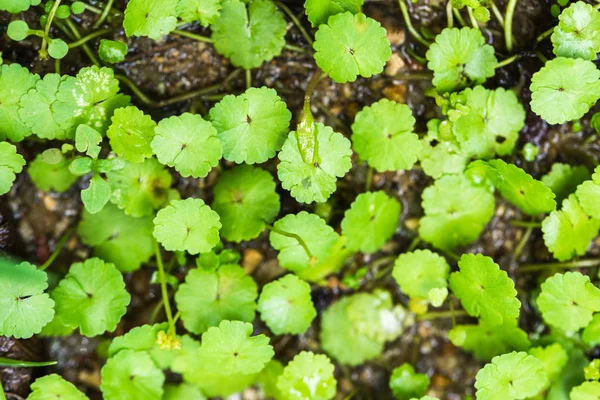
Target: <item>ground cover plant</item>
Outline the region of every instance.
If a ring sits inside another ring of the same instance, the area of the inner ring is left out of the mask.
[[[0,0],[0,289],[0,399],[196,400],[222,398],[294,400],[363,399],[600,400],[600,113],[596,104],[600,97],[600,3],[582,1],[539,2],[530,0],[425,2],[338,0],[177,0],[81,1]]]

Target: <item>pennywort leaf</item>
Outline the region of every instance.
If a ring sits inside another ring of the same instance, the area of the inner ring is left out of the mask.
[[[335,398],[337,382],[334,376],[334,366],[326,355],[313,353],[308,351],[302,351],[294,357],[292,361],[286,366],[277,381],[277,387],[284,398],[291,400],[302,400],[308,398],[317,400],[327,400]]]
[[[26,398],[29,400],[52,400],[56,399],[77,400],[88,400],[88,397],[81,392],[71,383],[62,378],[60,375],[54,374],[50,374],[36,379],[31,385],[32,393]]]
[[[477,359],[484,360],[490,360],[494,357],[512,351],[526,351],[531,345],[530,341],[526,332],[522,330],[511,321],[504,322],[502,325],[492,325],[481,319],[477,325],[458,325],[454,327],[449,331],[448,336],[451,342],[455,345],[473,353]]]
[[[348,11],[354,14],[360,12],[364,0],[306,0],[305,3],[306,14],[313,27],[317,27],[322,24],[326,23],[331,16]]]
[[[428,250],[417,250],[415,251],[401,254],[396,260],[392,274],[402,291],[412,298],[414,297],[424,299],[428,298],[429,293],[432,289],[439,288],[444,288],[448,285],[447,281],[450,269],[449,265],[444,258]]]
[[[553,51],[557,56],[575,58],[580,58],[593,61],[600,50],[600,14],[593,6],[582,1],[578,1],[573,3],[560,14],[558,24],[555,28],[551,38],[553,46]]]
[[[65,192],[77,181],[78,177],[71,172],[70,170],[68,161],[64,158],[60,158],[59,162],[51,164],[45,161],[42,153],[37,155],[35,159],[30,163],[27,172],[36,187],[43,191],[47,192],[52,190],[58,192]],[[0,166],[2,163],[0,160]]]
[[[9,192],[16,178],[16,174],[21,172],[26,162],[22,156],[18,153],[15,146],[6,142],[0,142],[0,195],[2,195]]]
[[[146,36],[156,40],[169,33],[176,28],[177,22],[177,10],[176,12],[177,1],[165,0],[132,0],[127,3],[123,25],[127,36]]]
[[[154,136],[154,131],[156,124],[150,116],[146,115],[135,106],[130,106],[115,110],[111,125],[107,132],[112,150],[118,155],[133,163],[139,163],[153,155],[150,144]]]
[[[0,140],[3,141],[7,139],[16,142],[22,141],[26,137],[30,135],[31,131],[20,118],[19,113],[19,104],[21,97],[28,93],[30,89],[34,88],[37,82],[41,78],[36,74],[31,74],[28,69],[17,64],[5,64],[0,66],[0,120],[3,121],[0,127]]]
[[[100,388],[105,399],[110,400],[128,399],[151,400],[162,398],[163,392],[163,386],[165,379],[163,372],[155,365],[150,355],[146,352],[130,350],[124,350],[109,358],[107,362],[101,370],[102,378]]]
[[[221,8],[221,0],[178,0],[176,10],[179,18],[185,22],[199,21],[201,25],[206,27],[215,22],[219,15]]]

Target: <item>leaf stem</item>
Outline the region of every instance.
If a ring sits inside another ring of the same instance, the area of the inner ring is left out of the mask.
[[[453,28],[454,22],[453,12],[453,8],[452,1],[450,0],[448,0],[446,6],[447,26],[449,28]]]
[[[514,252],[513,255],[513,259],[516,261],[521,254],[533,231],[534,227],[530,226],[526,230],[523,236],[516,247]]]
[[[533,221],[510,220],[510,224],[516,227],[533,228],[541,228],[541,222]]]
[[[373,173],[373,168],[369,166],[367,166],[367,170],[365,182],[365,191],[370,191],[372,185]]]
[[[454,8],[453,7],[453,12],[454,16],[457,20],[463,27],[466,26],[466,23],[463,18],[458,9]]]
[[[82,47],[84,51],[93,64],[97,65],[95,66],[100,66],[100,64],[98,60],[92,51],[87,43],[83,43]],[[77,27],[70,19],[65,19],[65,23],[67,26],[71,31],[76,39],[79,40],[83,37],[82,36]]]
[[[156,262],[158,269],[163,303],[169,326],[169,334],[175,336],[176,333],[175,328],[175,324],[171,308],[167,285],[166,277],[160,249],[158,242],[154,241]]]
[[[198,41],[206,43],[213,43],[212,39],[209,38],[201,35],[186,31],[176,29],[171,32],[172,33],[180,36],[189,38]]]
[[[539,43],[549,36],[554,32],[555,27],[553,26],[541,34],[536,38],[536,42]]]
[[[500,11],[493,1],[492,3],[491,1],[491,6],[490,6],[495,17],[498,21],[501,26],[504,27],[505,23],[504,19]]]
[[[297,52],[301,53],[305,53],[306,52],[304,48],[301,47],[288,44],[286,44],[285,43],[284,48],[288,50]]]
[[[245,72],[245,76],[246,88],[248,89],[252,87],[252,80],[251,69],[246,69]]]
[[[87,9],[96,14],[101,14],[102,12],[102,10],[98,8],[87,3],[84,3],[86,8]]]
[[[519,267],[518,271],[524,273],[537,271],[554,268],[561,269],[571,269],[584,268],[595,267],[600,266],[600,259],[584,259],[584,260],[565,262],[542,263],[540,264],[525,264]]]
[[[312,38],[307,31],[302,25],[298,19],[289,8],[280,1],[279,0],[275,0],[275,4],[291,19],[294,24],[299,30],[301,34],[312,48],[313,42]]]
[[[408,11],[407,7],[404,0],[398,0],[399,5],[402,13],[405,24],[410,34],[418,41],[426,47],[429,47],[430,44],[419,34],[413,26]]]
[[[406,251],[406,252],[410,252],[417,248],[420,243],[421,243],[421,239],[420,236],[416,236],[411,242],[409,246]]]
[[[541,61],[545,64],[548,60],[540,51],[536,51],[536,55],[540,61]]]
[[[108,0],[100,16],[96,22],[94,23],[93,28],[95,29],[102,25],[102,24],[106,19],[111,11],[114,0]]]
[[[127,77],[123,75],[117,74],[116,73],[115,78],[117,79],[122,83],[124,83],[142,103],[150,106],[154,106],[158,103],[155,102],[147,96],[138,88],[136,84]]]
[[[42,271],[46,270],[50,266],[60,253],[62,249],[68,240],[71,236],[74,230],[72,229],[67,230],[60,239],[56,246],[54,251],[48,258],[38,269]]]
[[[311,252],[306,243],[299,235],[281,230],[271,225],[266,224],[266,228],[272,232],[279,234],[283,236],[295,239],[304,250],[308,257],[311,262],[316,259]]]
[[[427,71],[424,71],[420,72],[415,72],[398,74],[391,77],[395,80],[412,81],[419,81],[423,80],[428,81],[432,79],[433,78],[433,74],[431,72]]]
[[[510,57],[502,61],[498,62],[495,68],[498,69],[510,64],[514,61],[518,59],[520,56],[517,54],[515,54]]]
[[[472,7],[467,6],[467,11],[472,27],[477,29],[480,30],[479,24],[478,23],[474,16],[473,10]]]
[[[426,320],[430,320],[446,318],[453,318],[466,316],[470,315],[466,311],[462,310],[457,311],[452,309],[448,311],[440,311],[428,312],[424,314],[417,316],[417,320],[421,321]]]
[[[56,365],[58,361],[45,361],[39,362],[33,361],[15,360],[10,358],[0,357],[0,367],[42,367]],[[0,390],[2,386],[0,383]]]
[[[52,22],[59,6],[60,6],[61,0],[55,0],[51,9],[48,15],[46,22],[45,29],[44,28],[45,37],[43,37],[41,47],[39,51],[40,58],[46,60],[48,56],[47,50],[49,34]]]
[[[91,33],[80,39],[75,42],[69,44],[68,46],[71,50],[71,48],[75,48],[81,46],[86,43],[95,38],[106,34],[112,31],[110,30],[112,29],[102,29]]]
[[[513,44],[512,27],[514,12],[517,4],[517,0],[509,0],[507,5],[505,17],[504,31],[505,37],[505,42],[506,48],[508,52],[512,52],[513,48]]]

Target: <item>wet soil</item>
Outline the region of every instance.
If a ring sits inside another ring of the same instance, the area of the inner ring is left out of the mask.
[[[409,104],[417,120],[416,132],[425,132],[425,122],[439,114],[434,101],[424,94],[430,86],[429,73],[419,60],[427,50],[407,34],[397,2],[389,0],[367,0],[363,11],[382,23],[392,44],[393,56],[382,75],[348,84],[335,84],[327,79],[321,81],[314,95],[313,110],[316,118],[348,136],[355,115],[361,108],[383,97]],[[586,120],[582,121],[580,131],[574,132],[571,124],[550,127],[528,110],[530,77],[543,64],[534,56],[536,49],[550,57],[551,51],[546,42],[537,47],[535,37],[557,23],[550,15],[551,2],[546,0],[519,0],[515,14],[513,28],[518,50],[524,57],[499,71],[485,86],[514,88],[528,112],[525,126],[513,157],[508,158],[538,178],[556,161],[595,167],[600,157],[600,143],[584,143],[592,133]],[[340,400],[352,393],[354,399],[391,399],[387,384],[391,370],[406,361],[431,377],[430,395],[449,400],[461,399],[473,393],[474,376],[482,364],[449,343],[447,333],[452,326],[451,320],[418,321],[397,340],[388,344],[382,357],[356,368],[336,367]],[[150,283],[153,267],[149,265],[125,276],[133,302],[116,332],[105,337],[90,339],[75,334],[65,338],[21,340],[0,338],[0,356],[29,360],[59,360],[58,366],[44,369],[0,368],[0,378],[9,399],[26,398],[30,382],[37,376],[56,371],[73,382],[93,399],[101,398],[98,388],[103,349],[110,337],[123,334],[134,326],[150,322],[160,299],[158,288]],[[234,70],[228,61],[217,54],[211,45],[172,35],[157,41],[125,37],[118,15],[105,24],[113,30],[103,38],[127,40],[130,49],[126,61],[115,65],[115,71],[128,77],[150,98],[157,102],[224,82]],[[62,235],[77,224],[81,210],[79,193],[85,182],[61,194],[40,192],[23,172],[10,193],[0,199],[0,251],[37,263],[45,262]],[[368,256],[356,255],[338,275],[330,277],[327,284],[313,289],[313,298],[319,314],[338,298],[354,291],[341,283],[344,276],[367,264],[370,270],[358,290],[386,287],[399,303],[407,304],[407,298],[401,294],[389,275],[389,257],[405,251],[416,236],[418,220],[422,214],[420,203],[421,192],[432,182],[420,170],[374,174],[372,189],[383,189],[403,204],[402,221],[394,238],[380,252]],[[518,264],[551,260],[538,230],[534,230],[519,258],[515,259],[514,250],[526,231],[511,225],[510,220],[526,218],[514,207],[498,198],[496,214],[477,242],[456,252],[481,252],[491,257],[515,279],[523,306],[521,325],[529,330],[537,329],[540,322],[531,310],[529,290],[537,284],[538,275],[517,275]],[[315,67],[311,51],[296,27],[290,24],[286,42],[305,49],[303,53],[289,50],[252,72],[252,85],[274,87],[286,102],[296,119],[300,115],[303,93]],[[261,286],[283,273],[264,233],[256,240],[233,247],[243,255],[242,264]],[[160,107],[148,106],[132,95],[133,102],[157,119],[191,110],[203,114],[225,93],[238,93],[246,89],[243,74],[239,74],[208,98],[196,98]],[[41,74],[54,71],[54,62],[41,62],[37,57],[38,40],[12,42],[3,34],[11,16],[0,12],[0,46],[5,62],[18,62]],[[344,211],[358,194],[365,190],[367,166],[356,159],[353,168],[339,184],[331,203],[330,224],[337,228]],[[446,26],[445,3],[435,0],[419,0],[409,5],[413,24],[424,33],[436,34]],[[278,358],[286,362],[300,350],[319,351],[319,318],[305,335],[273,337],[273,342]],[[218,175],[216,170],[204,179],[185,179],[174,173],[174,182],[184,197],[200,196],[210,201],[212,187]],[[58,278],[72,262],[89,256],[89,250],[73,237],[52,267],[52,274]],[[507,57],[502,29],[493,18],[482,33],[495,46],[499,60]],[[90,64],[84,52],[79,49],[71,51],[61,64],[63,73],[74,73],[83,66]],[[314,208],[296,203],[286,191],[281,190],[282,215]],[[48,143],[28,142],[19,145],[19,150],[30,162],[39,150],[52,146]],[[524,161],[518,150],[527,142],[535,143],[541,151],[534,163]],[[94,14],[86,13],[77,23],[84,34],[90,30]],[[296,15],[303,17],[302,1],[285,1]],[[36,27],[37,11],[29,11],[22,16]],[[206,35],[210,33],[194,24],[183,29]],[[249,388],[242,396],[248,399],[258,398],[257,392]],[[177,268],[173,273],[183,281],[187,268]],[[262,166],[275,174],[275,162],[271,161]],[[255,331],[269,333],[258,320]],[[597,242],[590,251],[597,256],[600,248]],[[125,1],[116,1],[115,6],[123,11]],[[505,1],[498,1],[498,9],[505,10]],[[307,29],[313,33],[305,18],[301,18]],[[89,46],[95,51],[98,42],[92,41]],[[102,7],[102,3],[92,1],[93,6]],[[55,35],[65,37],[56,29]]]

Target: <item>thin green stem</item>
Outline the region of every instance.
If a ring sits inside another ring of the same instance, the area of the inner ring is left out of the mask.
[[[252,80],[251,69],[246,69],[245,72],[245,76],[246,88],[248,89],[252,87]]]
[[[498,62],[495,68],[498,69],[510,64],[511,63],[519,58],[519,56],[518,54],[514,54],[514,55],[502,61]]]
[[[68,46],[71,50],[71,48],[75,48],[83,45],[97,37],[102,36],[112,31],[110,30],[112,29],[102,29],[97,31],[96,31],[89,34],[84,37],[83,37],[75,42],[69,44]]]
[[[454,8],[453,7],[453,12],[454,16],[460,24],[462,27],[466,26],[466,23],[463,18],[458,9]]]
[[[586,259],[582,260],[567,262],[556,262],[552,263],[532,264],[525,264],[519,267],[518,271],[523,273],[538,271],[542,270],[555,268],[556,269],[568,269],[587,268],[600,266],[600,259]]]
[[[175,328],[175,324],[171,308],[167,285],[166,277],[159,244],[155,240],[154,244],[155,248],[155,253],[156,261],[158,269],[161,291],[165,312],[169,326],[169,334],[175,336],[176,333]]]
[[[427,71],[422,71],[424,72],[416,72],[398,74],[391,77],[395,80],[412,81],[428,81],[432,79],[433,78],[433,74],[431,72]]]
[[[155,106],[157,103],[144,94],[137,86],[136,84],[127,77],[123,75],[118,74],[114,76],[122,83],[126,85],[141,102],[147,105],[151,106]]]
[[[60,59],[56,59],[55,62],[55,73],[60,75],[61,71],[61,61]]]
[[[367,170],[365,182],[365,191],[367,191],[367,192],[371,190],[373,175],[373,168],[369,166],[367,166]]]
[[[512,27],[514,12],[517,4],[517,0],[509,0],[507,5],[505,17],[504,31],[505,37],[505,42],[506,48],[508,52],[512,52],[513,48],[513,42]]]
[[[493,1],[490,6],[495,17],[498,21],[501,26],[504,27],[505,22],[503,17],[500,11],[497,7]]]
[[[102,25],[103,22],[105,21],[109,14],[111,10],[114,0],[108,0],[100,16],[96,22],[94,23],[93,28],[95,29]]]
[[[410,34],[418,41],[425,46],[429,48],[429,43],[419,34],[413,26],[410,17],[407,7],[404,0],[398,0],[399,5],[402,13],[405,24]]]
[[[47,49],[48,43],[49,34],[52,22],[59,6],[60,6],[61,0],[56,0],[53,5],[49,13],[46,21],[46,25],[44,30],[45,36],[42,40],[40,51],[39,49],[40,58],[47,59],[48,57]]]
[[[513,260],[517,260],[519,256],[520,256],[532,233],[534,228],[532,227],[528,227],[525,232],[523,236],[516,247],[514,252],[513,255]]]
[[[475,18],[472,7],[467,7],[467,11],[471,24],[473,28],[480,29],[477,21]]]
[[[413,251],[421,243],[421,239],[420,236],[416,236],[411,242],[409,246],[406,251],[409,252]]]
[[[181,311],[180,313],[179,309],[173,318],[173,323],[176,324],[180,318],[181,316]]]
[[[536,38],[536,42],[538,43],[542,41],[553,33],[555,27],[553,26],[541,34]]]
[[[311,261],[316,259],[311,252],[306,243],[299,235],[281,230],[271,225],[266,225],[266,228],[271,231],[280,235],[291,238],[295,239],[304,250],[308,257]]]
[[[86,7],[86,9],[96,14],[101,14],[102,12],[102,10],[101,9],[91,5],[87,3],[84,3]]]
[[[155,103],[155,107],[163,107],[177,103],[183,101],[189,100],[197,97],[201,97],[206,94],[211,93],[224,88],[225,83],[221,83],[210,86],[185,93],[181,95],[175,96],[171,98]],[[237,70],[239,74],[239,70]]]
[[[536,51],[536,55],[540,61],[541,61],[545,64],[548,60],[540,51]]]
[[[42,271],[46,270],[50,266],[60,253],[62,249],[66,243],[73,233],[73,229],[69,229],[63,235],[57,244],[54,251],[50,256],[38,269]]]
[[[96,57],[93,51],[92,51],[87,43],[86,43],[81,46],[86,54],[93,64],[100,67],[100,62]],[[80,40],[82,37],[77,27],[70,19],[65,19],[65,23],[76,39]]]
[[[301,53],[305,53],[306,52],[305,49],[298,46],[290,45],[291,44],[286,44],[285,43],[284,48],[288,50],[297,52]]]
[[[447,26],[449,28],[453,28],[454,23],[453,12],[453,8],[452,1],[450,0],[448,0],[446,6]]]
[[[541,222],[533,221],[510,220],[510,224],[516,227],[533,228],[541,228]]]
[[[289,8],[280,1],[276,0],[275,3],[292,21],[299,30],[301,34],[305,39],[312,48],[313,43],[313,39],[306,30],[298,19]]]
[[[2,382],[0,380],[0,400],[7,400],[6,396],[4,391]]]
[[[468,316],[468,312],[461,310],[456,311],[452,309],[448,311],[438,311],[430,312],[417,316],[417,320],[421,321],[426,320],[430,320],[446,318],[454,318],[459,317]]]
[[[189,38],[198,41],[206,43],[213,43],[211,39],[207,37],[197,34],[186,31],[176,29],[171,32],[172,33],[180,36]]]

